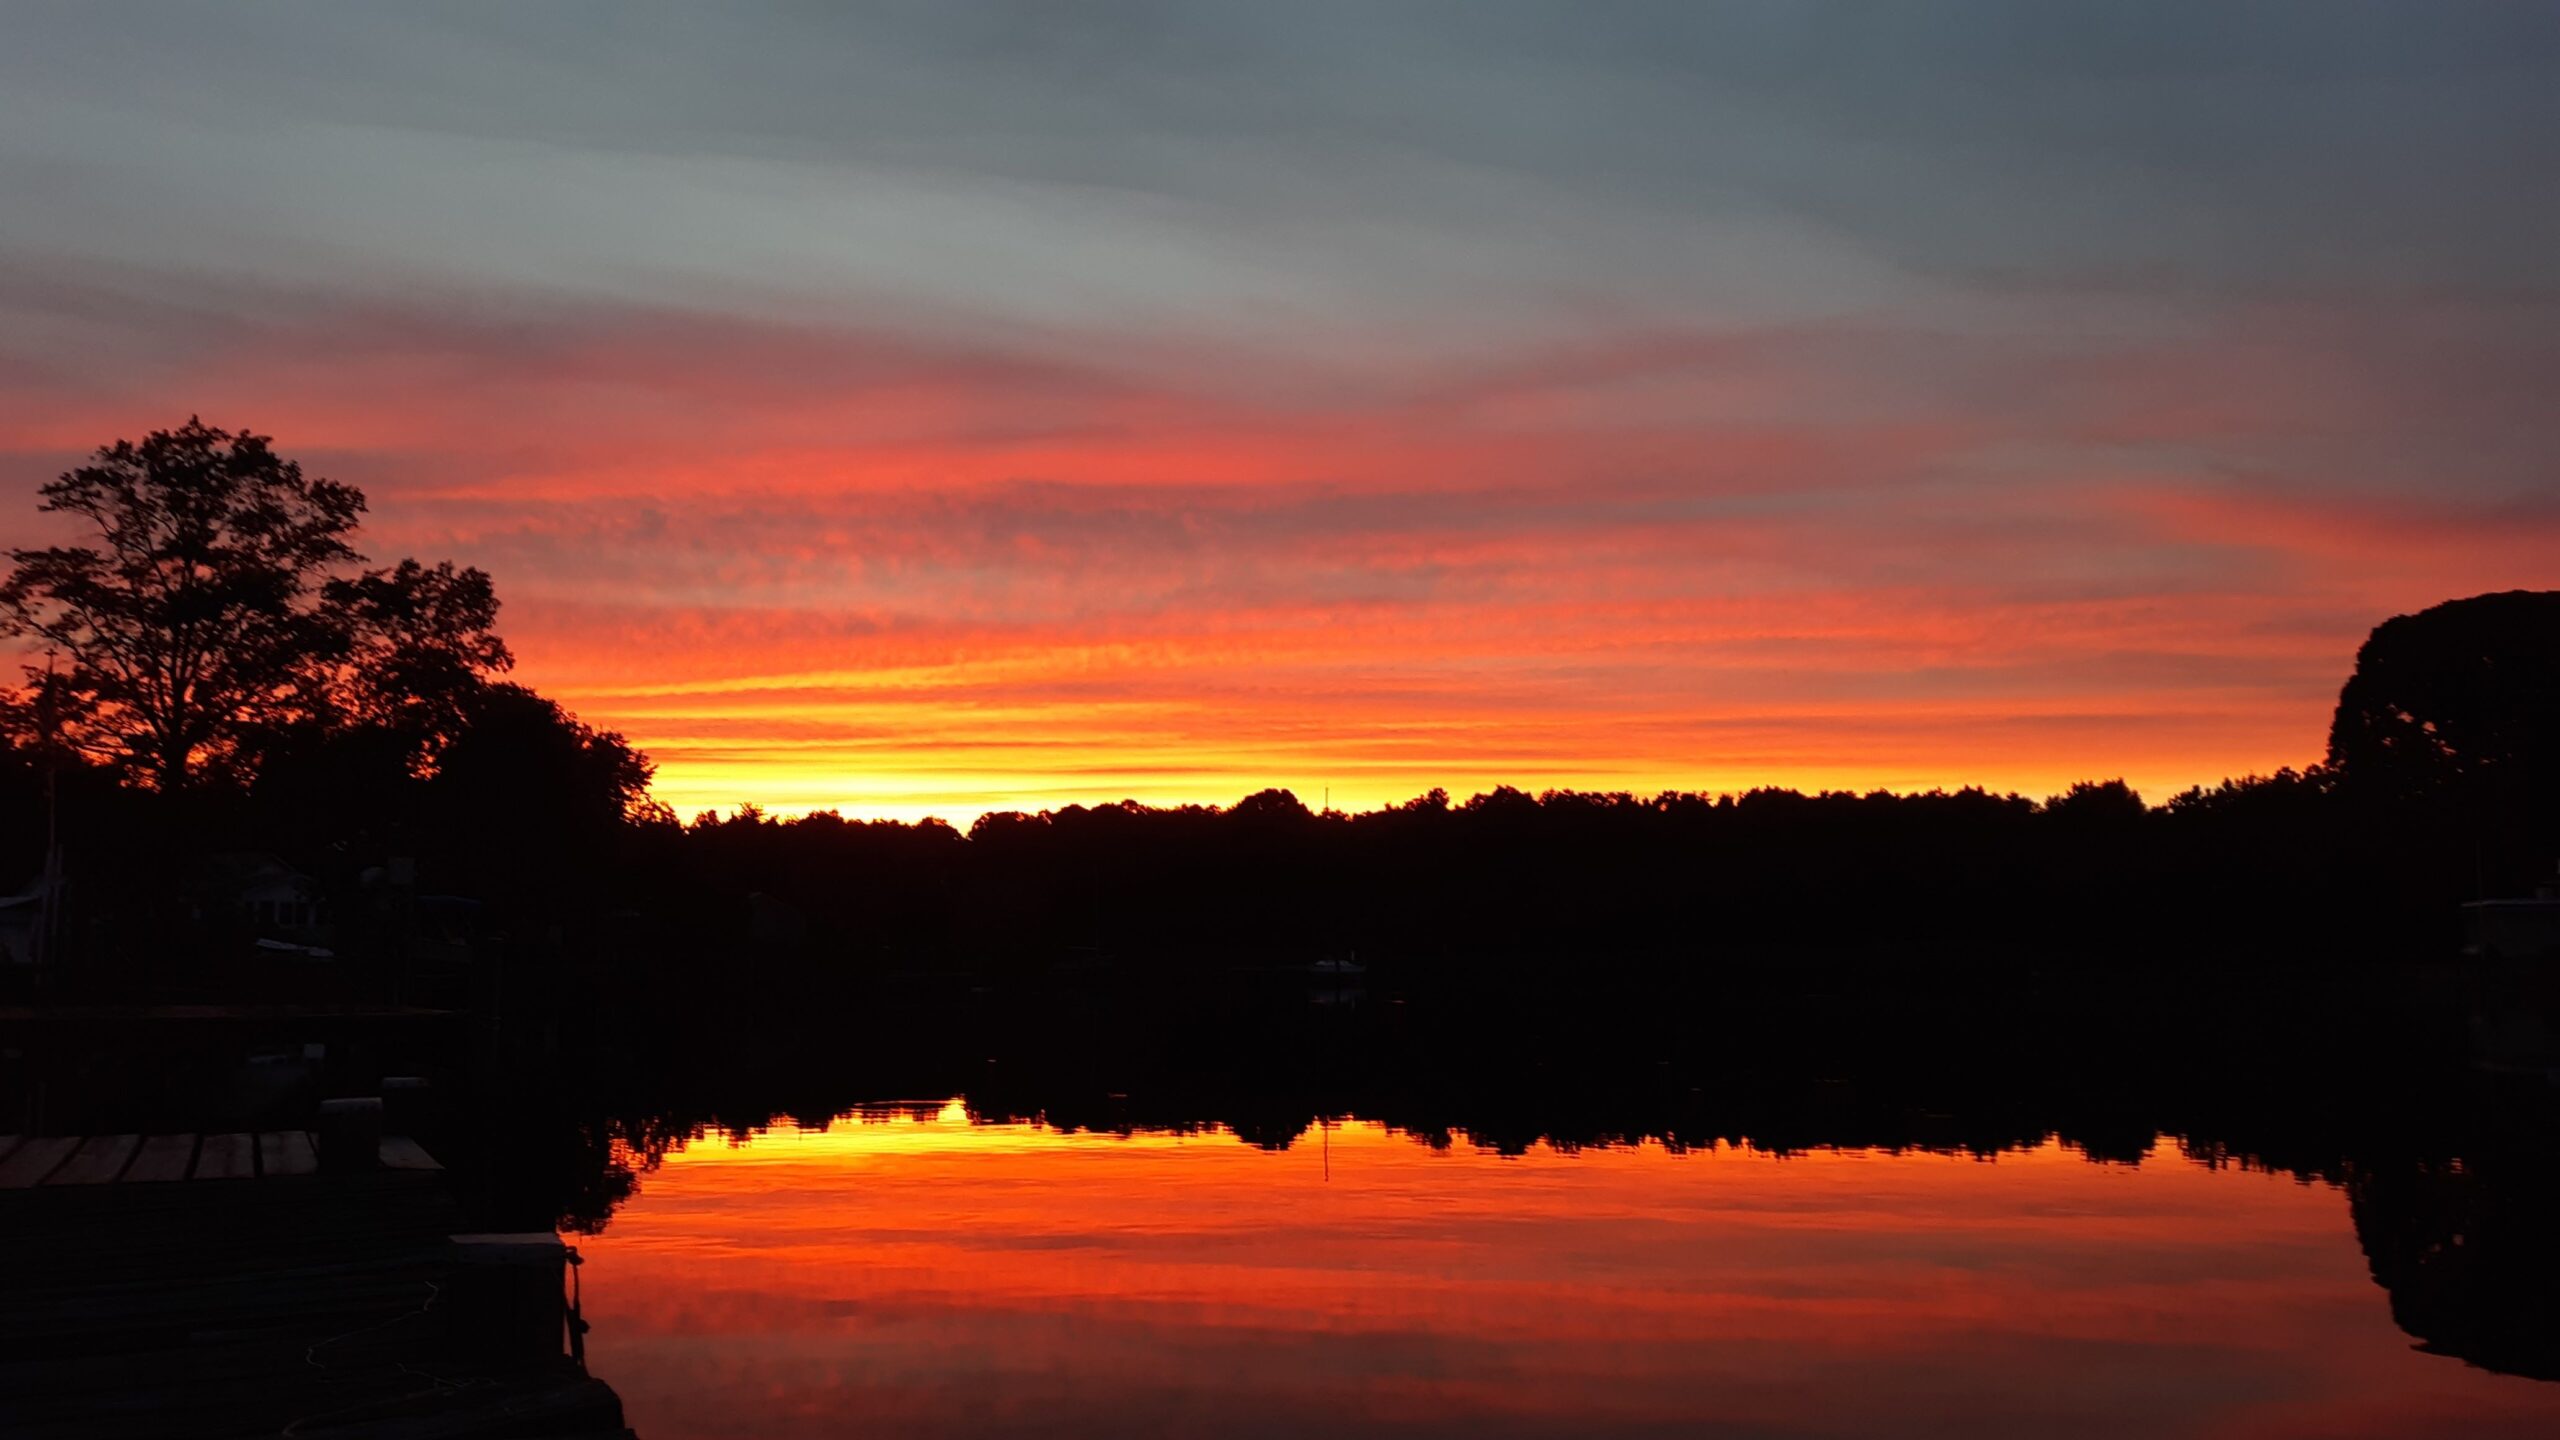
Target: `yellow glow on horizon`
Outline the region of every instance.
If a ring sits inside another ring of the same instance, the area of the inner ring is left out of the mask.
[[[837,1117],[820,1129],[786,1122],[734,1136],[715,1131],[666,1152],[660,1168],[837,1166],[924,1155],[1017,1155],[1096,1150],[1125,1155],[1201,1147],[1271,1154],[1220,1124],[1187,1131],[1137,1127],[1126,1131],[1060,1128],[1039,1120],[988,1120],[975,1117],[962,1097],[952,1097],[928,1115],[895,1103],[867,1106]],[[1709,1140],[1673,1152],[1656,1140],[1592,1148],[1621,1157],[1644,1155],[1676,1161],[1720,1157],[1818,1167],[1939,1159],[1948,1163],[2080,1167],[2090,1163],[2083,1151],[2050,1136],[2039,1143],[1988,1157],[1937,1151],[1892,1152],[1852,1147],[1776,1152],[1750,1143]],[[1336,1154],[1429,1149],[1417,1135],[1379,1121],[1352,1116],[1312,1121],[1286,1153],[1327,1147]],[[1460,1139],[1447,1152],[1490,1158],[1495,1150]],[[2175,1145],[2163,1137],[2163,1154],[2175,1159]],[[1533,1153],[1559,1154],[1543,1143]]]
[[[686,819],[708,809],[726,814],[748,801],[777,818],[833,809],[850,819],[945,820],[963,829],[982,813],[1116,804],[1227,806],[1267,787],[1291,790],[1306,806],[1357,813],[1399,804],[1439,787],[1457,802],[1504,785],[1531,793],[1560,789],[1654,795],[1668,790],[1722,796],[1764,787],[1909,793],[1972,787],[2042,799],[2081,781],[2122,778],[2156,805],[2189,786],[2311,763],[2318,754],[2273,741],[2229,765],[2202,765],[2173,756],[2147,754],[2113,766],[2086,765],[2066,756],[2011,755],[1994,762],[1806,760],[1780,766],[1682,763],[1678,760],[1432,764],[1428,760],[1338,756],[1329,764],[1276,745],[1261,753],[1214,750],[1150,754],[1143,769],[1120,770],[1107,759],[1041,779],[1041,764],[1055,756],[1037,745],[1009,755],[1002,743],[983,742],[947,757],[928,748],[883,753],[822,740],[762,742],[742,757],[734,747],[674,738],[654,744],[636,733],[631,738],[660,762],[652,794]]]

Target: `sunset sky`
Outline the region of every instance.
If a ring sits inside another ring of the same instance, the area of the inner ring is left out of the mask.
[[[0,4],[0,542],[35,540],[34,489],[99,443],[185,420],[248,428],[372,497],[366,549],[476,563],[496,575],[521,678],[650,751],[669,803],[912,816],[1119,799],[1228,801],[1269,784],[1353,808],[1446,788],[2059,787],[2121,774],[2147,793],[2317,758],[2336,689],[2373,622],[2458,595],[2560,580],[2560,9],[2546,5],[1588,4],[177,6]]]

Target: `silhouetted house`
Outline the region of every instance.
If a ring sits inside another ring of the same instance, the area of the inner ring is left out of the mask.
[[[2467,951],[2475,957],[2521,959],[2560,955],[2560,877],[2543,881],[2533,897],[2478,900],[2462,906]]]
[[[38,881],[20,893],[0,896],[0,964],[26,965],[36,963],[39,927],[44,908],[41,885]]]
[[[226,919],[247,929],[259,942],[275,942],[265,948],[298,950],[306,953],[332,945],[335,932],[317,881],[269,853],[235,852],[214,856],[205,867],[201,892],[206,920]]]
[[[414,973],[429,976],[457,974],[478,962],[484,930],[484,903],[476,898],[441,894],[417,895],[408,907],[404,951]]]
[[[472,897],[432,894],[417,896],[413,904],[413,929],[418,938],[441,947],[468,948],[480,935],[485,903]]]
[[[1329,957],[1319,959],[1305,968],[1315,979],[1309,998],[1318,1005],[1347,1006],[1359,1004],[1364,996],[1367,967],[1348,957]]]

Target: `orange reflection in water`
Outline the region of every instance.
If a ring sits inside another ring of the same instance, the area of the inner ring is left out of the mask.
[[[2343,1197],[2330,1188],[2160,1156],[2139,1167],[2097,1165],[2055,1144],[1989,1161],[1924,1154],[1667,1151],[1655,1146],[1507,1157],[1462,1146],[1442,1153],[1372,1123],[1348,1122],[1275,1154],[1224,1134],[1105,1136],[971,1122],[956,1102],[937,1115],[876,1113],[817,1131],[774,1130],[735,1147],[710,1139],[670,1157],[601,1235],[582,1241],[591,1368],[616,1387],[644,1440],[737,1435],[1596,1435],[2548,1436],[2560,1422],[2560,1390],[2412,1351],[2357,1250]]]

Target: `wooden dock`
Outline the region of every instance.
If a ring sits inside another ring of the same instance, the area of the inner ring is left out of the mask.
[[[251,1133],[35,1137],[0,1136],[0,1191],[43,1186],[166,1183],[193,1180],[280,1178],[314,1175],[318,1172],[316,1140],[312,1131],[292,1130]],[[403,1135],[381,1140],[380,1165],[389,1170],[434,1170],[440,1168],[417,1142]]]
[[[540,1270],[504,1276],[508,1295],[530,1295],[537,1310],[516,1353],[492,1353],[482,1324],[452,1319],[489,1314],[484,1262],[450,1238],[471,1230],[433,1158],[406,1136],[383,1139],[379,1168],[360,1173],[321,1174],[311,1132],[0,1137],[0,1434],[19,1440],[281,1436],[441,1440],[626,1437],[617,1397],[568,1356],[559,1325],[542,1326]],[[551,1253],[553,1295],[566,1248],[536,1235],[524,1249],[536,1266]]]

